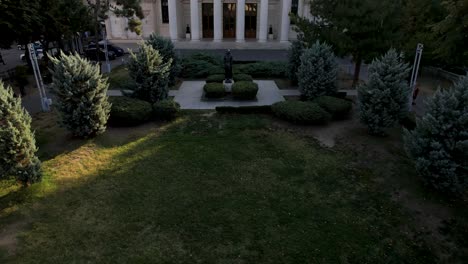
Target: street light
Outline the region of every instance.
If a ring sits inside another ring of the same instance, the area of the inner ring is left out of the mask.
[[[411,77],[410,86],[409,103],[409,111],[412,111],[413,96],[417,83],[417,78],[419,70],[422,54],[424,48],[424,44],[418,43],[417,45],[414,63]]]

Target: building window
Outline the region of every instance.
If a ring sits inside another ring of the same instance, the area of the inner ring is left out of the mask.
[[[298,15],[299,0],[292,0],[291,11],[292,14],[297,15]]]
[[[169,23],[169,17],[168,4],[168,0],[161,0],[162,22],[166,24]]]
[[[299,15],[298,14],[299,0],[292,0],[291,9],[291,14],[293,14],[295,16]],[[294,21],[291,21],[291,24],[294,24]]]

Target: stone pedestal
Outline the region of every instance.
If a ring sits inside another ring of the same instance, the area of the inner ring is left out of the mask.
[[[225,79],[223,82],[223,86],[224,86],[226,92],[230,93],[232,91],[232,87],[234,83],[234,82],[232,79],[230,83],[227,83]]]

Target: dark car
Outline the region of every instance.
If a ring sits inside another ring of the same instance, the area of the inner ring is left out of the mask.
[[[108,44],[107,47],[108,51],[112,51],[118,57],[123,56],[125,53],[124,49],[121,48],[112,44]],[[96,48],[96,47],[95,43],[92,43],[88,45],[88,48]],[[100,42],[99,45],[100,48],[104,50],[105,48],[104,43]]]
[[[87,48],[89,49],[85,50],[85,55],[88,59],[96,61],[97,59],[97,55],[96,48]],[[106,60],[105,51],[102,49],[100,49],[99,52],[99,59],[100,61],[104,61]],[[114,52],[110,51],[108,51],[108,56],[109,60],[115,60],[116,58],[116,56]]]

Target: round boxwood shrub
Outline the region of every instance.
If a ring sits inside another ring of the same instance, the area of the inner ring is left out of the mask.
[[[225,96],[225,89],[223,84],[221,83],[206,83],[204,87],[205,97],[210,98],[221,98]]]
[[[133,98],[123,96],[121,97],[110,97],[109,100],[112,104],[110,113],[109,124],[115,126],[133,126],[141,124],[146,122],[150,120],[152,116],[152,108],[150,103],[145,101]]]
[[[165,99],[167,100],[162,100],[158,102],[156,102],[153,106],[154,115],[156,119],[163,120],[172,120],[176,118],[179,115],[180,111],[180,106],[178,103],[171,99]]]
[[[347,117],[352,108],[352,103],[349,101],[329,96],[322,96],[314,100],[315,104],[316,103],[322,108],[332,115],[333,119],[343,119]]]
[[[240,82],[235,82],[233,86],[232,87],[232,94],[235,99],[244,100],[251,100],[255,99],[258,91],[258,86],[257,84],[253,82],[243,81],[238,81]]]
[[[331,119],[331,115],[317,104],[312,102],[292,101],[282,101],[284,102],[279,102],[272,105],[272,110],[275,115],[280,118],[291,122],[297,124],[308,125],[312,125],[325,124]]]
[[[211,75],[207,77],[206,82],[209,83],[222,83],[224,80],[224,75],[218,74],[214,74],[216,75]]]
[[[252,76],[247,74],[237,74],[233,76],[234,81],[236,82],[243,81],[247,81],[252,82],[253,80]]]

